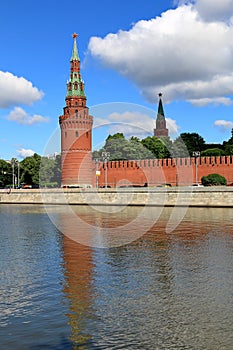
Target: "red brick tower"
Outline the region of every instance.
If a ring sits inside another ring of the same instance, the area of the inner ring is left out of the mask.
[[[74,40],[72,54],[70,61],[70,77],[67,83],[66,105],[63,109],[63,115],[59,117],[59,122],[61,130],[61,149],[62,171],[62,187],[70,186],[71,187],[86,187],[92,185],[92,133],[93,117],[89,115],[89,110],[86,104],[86,98],[84,90],[84,83],[81,77],[80,70],[80,60],[76,41],[77,35],[75,32],[72,36]]]
[[[154,130],[154,136],[159,137],[168,137],[168,130],[166,127],[166,122],[163,108],[162,99],[162,93],[159,93],[159,101],[157,117],[156,122],[156,127]]]

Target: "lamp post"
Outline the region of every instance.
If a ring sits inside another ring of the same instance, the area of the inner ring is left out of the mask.
[[[17,159],[16,158],[12,158],[10,162],[12,167],[12,187],[14,190],[16,181],[15,177],[16,179],[15,170],[15,165],[18,165],[18,187],[19,185],[19,163]]]
[[[102,152],[102,157],[105,164],[105,188],[107,188],[107,181],[108,183],[107,174],[107,161],[109,160],[110,156],[110,152]]]
[[[20,163],[21,162],[17,161],[18,168],[17,181],[17,186],[19,189],[20,183]]]
[[[97,158],[95,159],[96,165],[96,188],[100,187],[99,186],[99,182],[98,184],[99,180],[98,179],[100,175],[99,164],[99,159]]]
[[[196,185],[198,185],[198,159],[200,156],[200,151],[194,151],[192,154],[194,158],[195,156],[196,170]]]

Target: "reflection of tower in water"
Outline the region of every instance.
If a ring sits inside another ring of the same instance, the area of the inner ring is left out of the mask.
[[[91,248],[85,246],[77,243],[64,235],[63,236],[64,266],[65,285],[63,290],[69,303],[69,311],[67,315],[71,329],[71,334],[70,339],[74,345],[73,349],[84,349],[88,343],[91,336],[86,332],[89,309],[91,304],[92,294],[90,285],[93,268],[92,257],[92,252]]]

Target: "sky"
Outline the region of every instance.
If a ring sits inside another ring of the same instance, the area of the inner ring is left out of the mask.
[[[116,132],[123,132],[126,137],[134,135],[140,138],[153,134],[158,105],[158,94],[162,92],[164,109],[170,136],[173,140],[182,132],[197,132],[208,143],[221,143],[230,139],[233,126],[233,0],[214,1],[210,0],[143,0],[122,0],[114,1],[104,0],[68,1],[42,0],[35,2],[28,0],[1,1],[0,10],[0,134],[0,158],[7,160],[14,157],[20,160],[35,153],[45,155],[60,151],[60,135],[58,119],[65,105],[66,83],[69,78],[71,53],[73,44],[72,33],[78,33],[77,43],[81,64],[81,73],[84,81],[88,107],[94,118],[93,139],[93,150],[102,146],[107,136]]]

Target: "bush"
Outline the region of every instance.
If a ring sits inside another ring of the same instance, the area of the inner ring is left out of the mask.
[[[216,148],[212,148],[210,149],[206,149],[206,150],[201,152],[201,156],[224,156],[225,154],[225,153],[222,149]]]
[[[217,174],[210,174],[206,176],[203,176],[201,179],[202,185],[207,186],[211,186],[226,185],[227,183],[227,181],[225,177],[221,175]]]

